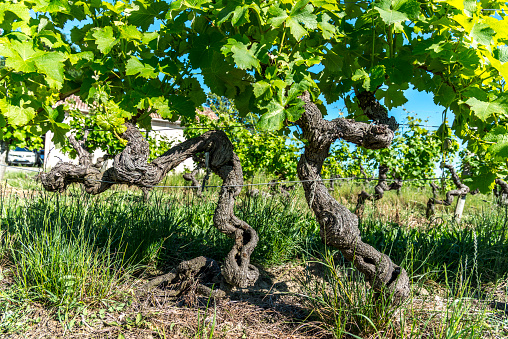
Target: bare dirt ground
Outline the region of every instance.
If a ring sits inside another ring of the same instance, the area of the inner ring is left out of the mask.
[[[136,289],[147,281],[139,280],[133,285],[121,287],[127,301],[105,301],[94,307],[76,307],[67,312],[63,309],[55,309],[49,310],[41,305],[33,304],[18,334],[0,335],[0,338],[125,338],[222,338],[226,339],[247,338],[327,339],[334,337],[324,324],[314,318],[303,296],[302,282],[309,278],[318,280],[322,279],[322,266],[310,263],[306,266],[294,264],[283,265],[264,271],[255,287],[248,290],[234,290],[225,298],[215,300],[196,295],[191,292],[179,297],[170,297],[167,288],[160,286],[141,298],[134,297]],[[423,287],[414,286],[414,292],[410,304],[400,310],[410,323],[415,317],[417,326],[425,326],[421,333],[429,333],[428,338],[432,338],[432,333],[439,333],[442,322],[454,302],[452,298],[447,299],[445,291],[437,285],[427,285]],[[504,286],[496,286],[495,295],[499,297],[490,303],[491,310],[505,309],[508,301]],[[483,312],[479,300],[470,300],[469,312]]]
[[[225,298],[215,300],[189,293],[180,297],[170,297],[164,287],[158,288],[142,298],[134,297],[135,288],[146,281],[138,281],[135,285],[122,287],[130,302],[107,301],[92,308],[75,308],[67,313],[63,310],[49,310],[40,305],[31,305],[23,327],[19,333],[0,336],[2,338],[165,338],[289,338],[293,339],[306,338],[332,338],[331,334],[324,329],[323,325],[309,318],[310,310],[301,303],[302,298],[297,295],[300,290],[297,280],[303,277],[304,267],[296,265],[284,265],[268,271],[264,271],[261,278],[254,288],[248,290],[235,290]]]

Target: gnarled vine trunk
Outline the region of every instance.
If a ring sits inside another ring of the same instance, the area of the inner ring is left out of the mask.
[[[385,191],[398,190],[402,187],[403,183],[399,178],[395,179],[389,186],[387,183],[387,174],[390,168],[386,165],[382,164],[379,166],[378,183],[375,187],[375,193],[371,195],[365,191],[362,190],[358,196],[357,205],[355,211],[355,213],[360,219],[363,215],[366,200],[370,200],[374,201],[382,199]]]
[[[456,190],[451,190],[447,192],[445,200],[441,200],[437,199],[437,193],[438,187],[434,183],[430,183],[433,193],[433,197],[428,200],[427,206],[426,215],[429,219],[435,212],[435,204],[441,204],[446,206],[450,206],[452,204],[454,196],[462,197],[468,194],[470,190],[469,187],[462,183],[458,175],[452,165],[446,164],[443,166],[450,171],[452,178],[454,183],[457,188]]]
[[[226,258],[221,271],[225,281],[233,285],[244,288],[254,283],[259,275],[257,268],[250,264],[250,256],[258,241],[257,233],[246,223],[234,215],[233,209],[235,200],[241,190],[243,182],[242,168],[238,157],[233,151],[233,146],[223,131],[211,131],[177,145],[150,163],[147,162],[149,152],[148,143],[133,125],[126,124],[127,129],[121,136],[129,142],[123,151],[115,157],[113,166],[101,173],[99,163],[93,165],[91,156],[86,147],[86,136],[81,142],[71,137],[70,142],[79,154],[79,165],[68,163],[59,163],[49,172],[41,175],[41,181],[46,190],[63,192],[69,184],[75,182],[84,184],[85,191],[91,194],[100,194],[115,184],[134,185],[145,190],[156,186],[169,171],[188,158],[203,152],[209,152],[209,168],[224,180],[214,218],[214,225],[223,233],[235,240],[235,245]],[[318,108],[311,100],[310,94],[306,93],[301,97],[305,103],[305,112],[298,122],[308,143],[298,165],[298,174],[303,183],[307,201],[321,226],[321,236],[324,242],[335,247],[363,273],[376,291],[392,294],[395,302],[404,300],[409,295],[409,280],[406,271],[393,263],[388,256],[379,252],[371,246],[361,241],[357,217],[333,198],[321,179],[320,174],[324,161],[328,155],[330,146],[338,137],[370,149],[377,149],[389,146],[394,136],[392,131],[385,125],[377,126],[346,119],[324,120]],[[173,280],[174,274],[167,275]]]
[[[243,180],[242,168],[238,157],[233,151],[233,146],[224,132],[220,131],[210,131],[196,138],[187,140],[172,148],[148,164],[149,147],[148,142],[132,124],[126,124],[127,129],[121,136],[129,142],[124,150],[115,157],[113,166],[104,172],[100,171],[100,163],[93,164],[91,155],[86,146],[86,133],[84,139],[80,141],[71,136],[69,141],[79,155],[79,164],[59,162],[50,172],[41,175],[41,181],[45,189],[49,191],[63,192],[71,182],[82,183],[89,194],[98,194],[105,191],[115,184],[124,184],[137,186],[143,190],[150,189],[159,183],[169,171],[185,160],[199,153],[209,152],[209,168],[223,180],[223,185],[220,191],[218,203],[214,215],[214,226],[220,231],[235,240],[235,244],[227,256],[221,270],[222,276],[229,284],[243,288],[253,284],[257,279],[259,275],[257,268],[250,263],[250,257],[258,241],[258,236],[255,230],[244,221],[235,216],[233,211],[235,200],[242,188]]]
[[[508,201],[508,182],[507,184],[504,180],[497,178],[499,179],[495,179],[496,186],[493,191],[497,201],[498,206],[506,206]]]
[[[307,140],[304,154],[300,158],[297,169],[299,177],[303,182],[306,198],[310,207],[314,212],[321,227],[320,232],[323,242],[340,250],[344,257],[354,263],[355,267],[362,272],[375,290],[387,294],[393,294],[394,302],[401,302],[409,295],[410,289],[409,279],[405,270],[392,262],[389,257],[361,240],[357,216],[339,203],[329,194],[328,190],[321,180],[320,174],[324,161],[329,154],[329,150],[332,143],[339,138],[370,149],[378,149],[388,147],[391,143],[394,136],[393,131],[383,124],[378,126],[341,118],[330,121],[324,120],[318,107],[313,103],[309,93],[305,93],[300,97],[305,103],[305,112],[297,122],[303,132],[303,138]]]

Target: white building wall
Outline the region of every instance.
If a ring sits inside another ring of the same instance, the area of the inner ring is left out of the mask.
[[[162,136],[168,139],[168,141],[181,142],[185,140],[183,133],[183,128],[178,124],[172,123],[162,119],[152,118],[152,130],[148,132],[150,136],[156,139]],[[72,159],[67,155],[63,153],[61,149],[56,148],[52,140],[54,134],[51,132],[47,132],[45,140],[44,168],[48,169],[48,170],[55,166],[60,161],[78,164],[78,159]],[[186,169],[192,169],[194,166],[192,159],[190,158],[183,162],[172,171],[174,173],[182,173]],[[93,153],[94,162],[95,161],[106,153],[99,150]],[[109,168],[112,164],[112,160],[109,160],[107,164]],[[141,132],[145,134],[146,130]]]

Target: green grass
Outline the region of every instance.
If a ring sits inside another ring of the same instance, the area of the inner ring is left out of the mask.
[[[415,292],[401,309],[390,308],[388,300],[379,303],[359,273],[338,254],[330,251],[321,242],[318,225],[299,188],[289,197],[278,196],[253,198],[241,195],[236,204],[235,213],[258,231],[260,241],[252,256],[253,264],[266,267],[277,266],[287,262],[306,263],[317,259],[324,268],[322,279],[309,274],[302,284],[306,302],[315,317],[338,338],[348,335],[385,338],[399,337],[416,338],[423,334],[438,338],[476,338],[494,329],[501,334],[506,320],[487,312],[483,300],[490,301],[490,291],[506,282],[508,270],[508,235],[506,210],[490,205],[488,195],[469,200],[462,223],[456,224],[449,215],[454,210],[440,208],[437,221],[414,224],[411,217],[423,215],[425,210],[414,208],[430,197],[429,190],[423,190],[418,194],[388,192],[383,200],[374,205],[369,202],[360,225],[363,240],[390,256],[392,260],[406,268],[415,288],[437,286],[444,305],[440,312],[427,312],[416,306],[419,297]],[[219,189],[208,189],[201,198],[189,191],[172,189],[154,190],[147,203],[142,201],[141,192],[118,188],[97,196],[84,195],[77,185],[64,195],[35,192],[20,197],[6,194],[0,197],[0,266],[11,282],[0,292],[0,332],[9,333],[20,331],[28,322],[20,320],[29,313],[25,306],[32,301],[57,310],[93,306],[112,300],[125,303],[130,297],[129,286],[149,272],[165,272],[180,262],[203,254],[221,261],[234,243],[215,229],[213,219]],[[345,183],[333,193],[340,198],[346,197],[345,205],[353,209],[356,195],[362,188]],[[400,221],[391,220],[394,213],[390,206],[397,206]],[[175,185],[183,184],[180,176],[168,180]]]

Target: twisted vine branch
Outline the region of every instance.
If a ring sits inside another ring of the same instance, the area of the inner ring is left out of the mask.
[[[470,190],[469,187],[462,183],[458,175],[452,165],[446,164],[443,166],[450,171],[453,182],[458,189],[447,191],[445,200],[441,200],[437,199],[437,193],[438,187],[432,182],[429,184],[432,188],[433,193],[433,197],[428,200],[427,206],[426,215],[429,219],[435,212],[435,205],[438,204],[449,206],[452,204],[454,195],[459,197],[468,194]]]
[[[86,139],[77,142],[74,137],[70,137],[71,144],[78,153],[79,159],[79,164],[60,162],[47,173],[41,175],[41,182],[46,190],[56,192],[62,192],[72,183],[83,183],[86,193],[93,194],[99,194],[105,191],[115,184],[122,184],[133,185],[145,190],[156,186],[169,171],[188,158],[198,153],[209,152],[210,156],[209,163],[210,169],[221,178],[223,182],[214,216],[214,225],[218,230],[234,240],[235,244],[225,259],[221,272],[224,279],[229,284],[243,288],[253,284],[257,279],[259,275],[258,269],[250,263],[250,257],[258,242],[258,236],[255,230],[244,221],[235,216],[233,210],[235,199],[239,195],[243,181],[243,174],[239,158],[233,151],[233,146],[224,132],[220,131],[209,131],[198,137],[187,140],[173,147],[152,162],[148,163],[149,147],[148,143],[134,125],[126,124],[127,129],[121,136],[129,142],[124,150],[115,157],[113,166],[102,173],[96,165],[92,163],[92,157],[85,145]]]
[[[387,182],[386,182],[389,169],[388,165],[381,164],[379,167],[378,182],[375,188],[375,193],[372,195],[362,190],[360,194],[358,195],[358,199],[355,211],[356,215],[361,218],[363,214],[365,206],[365,202],[368,200],[374,201],[379,200],[384,197],[384,192],[392,190],[397,190],[401,188],[403,184],[402,180],[398,178],[388,186]]]
[[[328,190],[321,180],[320,175],[324,161],[329,154],[330,145],[337,139],[341,138],[345,140],[370,149],[378,149],[387,147],[392,143],[394,132],[384,125],[378,126],[347,119],[340,118],[329,121],[323,119],[320,110],[313,102],[309,93],[305,93],[300,97],[305,103],[303,116],[297,121],[303,132],[303,138],[307,140],[304,154],[300,158],[297,169],[299,177],[303,182],[306,197],[309,207],[313,210],[320,225],[320,234],[323,242],[340,250],[346,259],[352,261],[359,271],[363,272],[366,278],[376,291],[391,294],[395,303],[402,301],[409,295],[409,279],[405,270],[399,266],[394,264],[388,256],[378,251],[361,240],[357,216],[344,206],[340,204],[329,194]]]
[[[505,205],[507,204],[508,196],[508,183],[501,179],[495,179],[496,186],[494,190],[494,195],[496,196],[498,203],[498,205]]]
[[[396,131],[398,129],[399,125],[394,117],[388,117],[388,110],[382,105],[379,102],[375,97],[375,92],[369,91],[364,91],[360,93],[357,93],[356,97],[358,101],[360,107],[368,118],[374,121],[374,123],[379,124],[387,125],[392,131]]]

